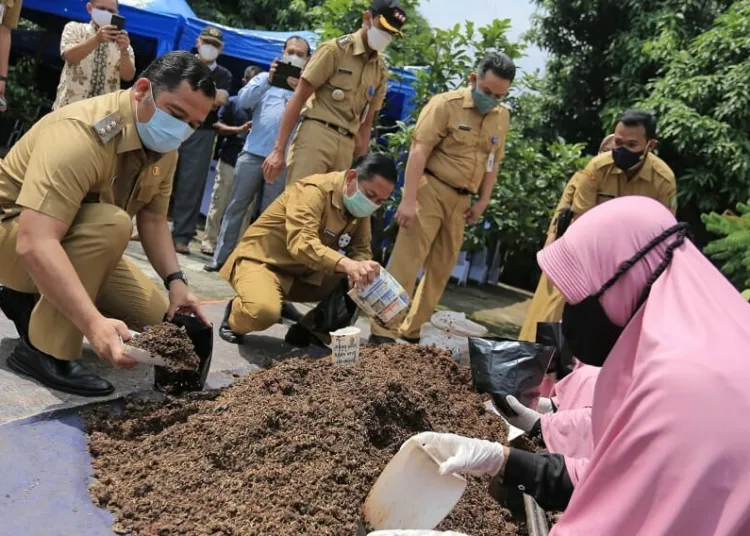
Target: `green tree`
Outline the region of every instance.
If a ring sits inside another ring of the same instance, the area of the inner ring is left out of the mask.
[[[189,4],[199,17],[233,27],[277,31],[285,31],[309,29],[311,24],[310,9],[322,4],[326,0],[291,0],[287,2],[279,2],[275,0],[188,0]]]
[[[708,244],[705,249],[705,253],[721,264],[721,268],[724,273],[738,289],[746,289],[744,295],[750,299],[750,248],[750,203],[738,203],[737,208],[738,215],[727,212],[723,214],[712,213],[703,215],[703,220],[709,231],[723,237]]]
[[[530,38],[549,53],[550,59],[547,65],[547,79],[543,93],[545,114],[551,127],[547,135],[557,134],[570,141],[587,143],[590,151],[594,152],[601,137],[612,130],[615,114],[648,96],[647,83],[658,74],[663,64],[695,37],[711,27],[715,17],[732,4],[731,0],[656,0],[649,2],[636,0],[534,0],[539,9]]]
[[[648,86],[650,94],[642,105],[655,110],[659,116],[663,155],[674,168],[679,178],[681,201],[693,204],[702,212],[719,210],[745,200],[750,190],[750,61],[750,0],[739,0],[729,10],[717,18],[713,27],[691,41],[685,49],[676,51],[662,70],[662,75]]]

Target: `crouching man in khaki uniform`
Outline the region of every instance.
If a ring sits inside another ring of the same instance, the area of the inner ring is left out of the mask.
[[[373,281],[380,271],[380,265],[372,260],[370,216],[390,197],[397,182],[397,169],[388,155],[370,154],[357,159],[352,169],[304,178],[288,189],[251,225],[221,270],[221,275],[230,282],[238,296],[229,302],[219,334],[227,342],[240,343],[242,335],[267,329],[279,320],[283,300],[306,302],[320,301],[330,295],[344,276],[348,278],[351,285],[363,285]]]
[[[99,357],[121,368],[136,364],[122,353],[121,339],[129,339],[128,325],[137,330],[177,313],[194,313],[206,321],[179,268],[166,218],[179,146],[205,118],[211,108],[216,91],[207,67],[188,52],[172,52],[154,61],[133,88],[74,103],[48,114],[27,132],[0,164],[0,307],[17,327],[22,339],[8,360],[9,367],[57,390],[84,396],[102,396],[113,392],[113,386],[78,363],[84,334]],[[169,301],[124,254],[130,236],[135,215],[143,247],[155,270],[162,276],[169,291]]]

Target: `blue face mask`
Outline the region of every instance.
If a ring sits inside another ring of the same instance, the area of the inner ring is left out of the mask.
[[[490,112],[500,104],[499,100],[487,95],[476,88],[472,88],[472,98],[475,106],[480,113],[484,115]]]
[[[380,208],[380,206],[373,202],[359,190],[358,181],[355,183],[357,188],[354,194],[350,196],[344,195],[343,200],[346,208],[353,217],[362,218],[368,217]]]
[[[194,129],[184,122],[172,116],[156,107],[152,89],[151,90],[151,102],[153,102],[155,107],[155,112],[150,121],[143,123],[138,120],[136,107],[136,123],[137,131],[142,142],[145,147],[155,152],[164,154],[179,148],[181,144],[193,134]]]

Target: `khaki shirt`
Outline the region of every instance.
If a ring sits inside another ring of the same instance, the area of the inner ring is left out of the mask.
[[[470,190],[473,194],[478,191],[486,173],[492,171],[493,165],[503,159],[506,136],[509,128],[510,114],[508,109],[501,106],[484,115],[478,112],[474,105],[470,87],[459,90],[438,94],[431,99],[421,112],[413,134],[413,139],[419,142],[434,147],[427,161],[426,170],[436,178],[454,188]]]
[[[22,0],[3,0],[0,3],[0,24],[11,30],[16,29],[19,20],[22,7]]]
[[[44,116],[18,141],[0,163],[0,220],[18,215],[23,206],[71,224],[83,203],[98,202],[113,204],[125,210],[133,217],[142,208],[166,216],[177,159],[177,150],[161,155],[145,151],[138,135],[130,102],[130,89],[75,103]]]
[[[583,171],[577,172],[570,180],[564,189],[562,197],[557,207],[548,231],[547,244],[556,232],[557,217],[564,208],[571,207],[577,217],[597,205],[617,197],[636,195],[650,197],[662,203],[676,215],[677,199],[676,182],[673,172],[666,163],[654,154],[649,153],[644,164],[635,176],[629,180],[623,171],[615,167],[611,152],[606,152],[592,159]]]
[[[327,122],[346,129],[355,136],[361,124],[371,109],[376,111],[381,109],[385,98],[388,75],[388,71],[383,59],[379,54],[367,55],[361,31],[337,39],[324,42],[316,51],[302,73],[301,77],[317,89],[307,103],[302,112],[302,116]]]
[[[334,274],[336,266],[344,256],[359,261],[372,259],[370,218],[354,218],[345,210],[343,202],[343,191],[346,172],[336,172],[316,175],[300,180],[282,194],[248,229],[222,271],[224,277],[229,279],[236,260],[247,259],[268,266],[280,273],[291,275],[307,283],[320,285],[326,275]]]
[[[114,42],[106,42],[98,45],[96,49],[78,63],[65,62],[61,75],[53,110],[74,102],[119,90],[121,82],[120,69],[122,54],[119,46]],[[73,47],[93,37],[97,30],[93,23],[68,22],[65,26],[61,37],[60,50],[61,55]],[[105,62],[101,91],[95,93],[96,58],[100,48]],[[134,50],[128,45],[127,54],[134,63]]]

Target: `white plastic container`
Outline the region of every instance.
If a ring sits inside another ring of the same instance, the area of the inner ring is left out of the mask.
[[[386,325],[409,306],[409,298],[402,286],[383,268],[379,276],[373,283],[362,289],[355,288],[349,291],[348,295],[357,305],[361,309],[370,317],[377,317]]]
[[[373,530],[398,529],[432,529],[448,516],[464,493],[467,483],[463,477],[456,475],[440,475],[438,462],[417,441],[407,441],[402,448],[389,462],[373,486],[365,502],[363,516],[368,527]]]
[[[469,337],[481,337],[487,335],[487,329],[483,326],[467,319],[465,313],[449,311],[443,311],[433,314],[430,321],[422,325],[420,333],[420,345],[431,345],[451,351],[455,361],[469,360]]]
[[[346,327],[330,333],[331,337],[331,346],[333,353],[332,359],[334,365],[351,365],[355,364],[359,361],[361,329],[354,327]]]

